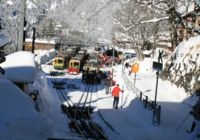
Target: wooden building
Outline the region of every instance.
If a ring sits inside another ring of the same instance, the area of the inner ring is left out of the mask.
[[[188,38],[193,37],[199,35],[200,35],[200,7],[197,5],[195,5],[194,10],[182,16],[182,20],[181,22],[177,24],[177,28],[178,42],[181,42],[188,39]]]
[[[56,49],[57,45],[56,41],[51,39],[52,40],[42,39],[36,39],[35,42],[35,50],[45,50]],[[32,39],[26,39],[25,44],[25,51],[31,51],[32,49]]]

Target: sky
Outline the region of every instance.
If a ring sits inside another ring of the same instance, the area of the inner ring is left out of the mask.
[[[197,98],[194,96],[189,96],[182,88],[178,88],[173,84],[168,81],[162,81],[160,78],[158,82],[157,104],[161,106],[161,120],[160,125],[152,124],[152,111],[144,108],[143,102],[139,101],[138,94],[140,91],[152,101],[155,99],[156,77],[156,72],[152,68],[152,62],[156,60],[149,58],[145,58],[142,62],[136,59],[126,60],[131,64],[136,62],[139,63],[139,71],[136,75],[136,81],[134,74],[128,75],[130,69],[123,68],[122,65],[117,65],[113,66],[114,74],[114,79],[124,91],[120,96],[119,109],[112,109],[113,97],[109,94],[105,94],[105,89],[104,82],[100,85],[98,85],[98,92],[93,92],[92,101],[91,106],[95,107],[92,116],[95,122],[99,124],[107,136],[109,140],[170,140],[191,140],[192,135],[185,132],[190,128],[193,120],[192,116],[188,115],[191,110],[191,106],[196,102]],[[29,83],[24,93],[11,82],[6,75],[1,75],[0,82],[0,102],[2,115],[2,119],[0,119],[0,139],[3,140],[45,140],[48,138],[61,138],[77,140],[80,139],[79,135],[69,129],[68,124],[71,121],[63,114],[60,106],[63,102],[60,99],[52,83],[52,78],[48,73],[53,70],[52,65],[42,64],[38,72],[33,83]],[[63,76],[54,77],[58,80],[66,80],[65,90],[75,104],[78,102],[84,90],[85,85],[81,83],[81,74],[77,75],[70,75],[66,74]],[[19,76],[17,71],[20,71],[22,77],[28,73],[27,69],[17,69],[25,65],[30,66],[34,69],[34,65],[32,64],[34,57],[31,55],[26,55],[26,58],[21,53],[11,54],[9,58],[14,60],[7,61],[6,67],[16,67],[16,76],[14,73],[12,79]],[[39,90],[39,95],[36,103],[33,102],[28,94],[34,90]],[[189,53],[184,44],[177,49],[183,55]],[[66,84],[75,84],[78,89],[68,89]],[[21,63],[12,63],[23,59],[26,59],[28,64]],[[28,79],[33,77],[30,74]],[[135,89],[134,86],[134,79],[135,81]]]

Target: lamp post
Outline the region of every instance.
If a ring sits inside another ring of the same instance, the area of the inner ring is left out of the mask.
[[[162,71],[162,66],[163,66],[161,62],[160,64],[160,59],[158,59],[158,62],[153,62],[153,69],[156,70],[157,70],[156,75],[157,75],[156,82],[156,83],[155,98],[153,106],[154,106],[153,109],[153,121],[151,122],[155,123],[160,124],[160,120],[161,110],[161,106],[157,106],[157,94],[158,84],[159,72]]]
[[[25,14],[26,0],[21,0],[20,7],[20,16],[19,31],[18,46],[18,51],[19,51],[23,50],[24,38],[24,33],[25,27],[24,29],[25,19]]]
[[[114,48],[112,46],[112,63],[111,64],[112,76],[110,80],[110,94],[111,92],[112,83],[113,79],[113,75],[114,69],[113,70],[114,62]]]

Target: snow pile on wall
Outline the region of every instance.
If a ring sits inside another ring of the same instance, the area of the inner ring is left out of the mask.
[[[11,82],[5,78],[5,76],[0,75],[0,107],[1,116],[0,123],[0,139],[3,140],[45,140],[49,137],[51,137],[51,128],[45,118],[35,110],[34,104],[30,97],[25,94],[16,86]]]
[[[23,51],[19,51],[21,52],[16,52],[6,56],[6,61],[0,64],[0,65],[5,71],[5,76],[10,80],[14,82],[18,82],[27,83],[33,82],[37,73],[37,70],[35,65],[34,56],[32,53]]]
[[[52,101],[55,99],[50,97],[52,96],[48,93],[50,92],[49,90],[47,81],[46,76],[43,72],[38,72],[37,77],[36,75],[36,80],[33,82],[34,83],[29,85],[29,89],[32,89],[32,91],[34,90],[38,90],[39,92],[38,104],[39,104],[40,111],[44,113],[42,114],[45,114],[45,116],[49,116],[47,115],[51,112],[51,108],[48,106],[50,106],[48,102],[49,100]]]
[[[55,57],[56,53],[56,50],[54,49],[50,49],[52,50],[44,50],[40,51],[36,57],[35,58],[36,63],[40,65],[40,64],[44,64],[46,62],[50,60],[54,57]]]
[[[198,80],[200,76],[200,36],[195,36],[197,37],[193,37],[186,41],[184,41],[178,45],[176,49],[174,51],[171,58],[168,61],[164,70],[162,74],[162,78],[170,80],[171,82],[175,84],[179,87],[183,87],[187,93],[192,93],[197,90],[200,90],[200,81]]]

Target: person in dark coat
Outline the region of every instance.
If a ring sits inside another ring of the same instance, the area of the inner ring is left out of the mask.
[[[118,109],[119,97],[119,93],[122,92],[123,94],[123,90],[120,89],[119,84],[116,84],[118,85],[114,87],[112,91],[112,96],[114,97],[113,106],[114,109]]]

